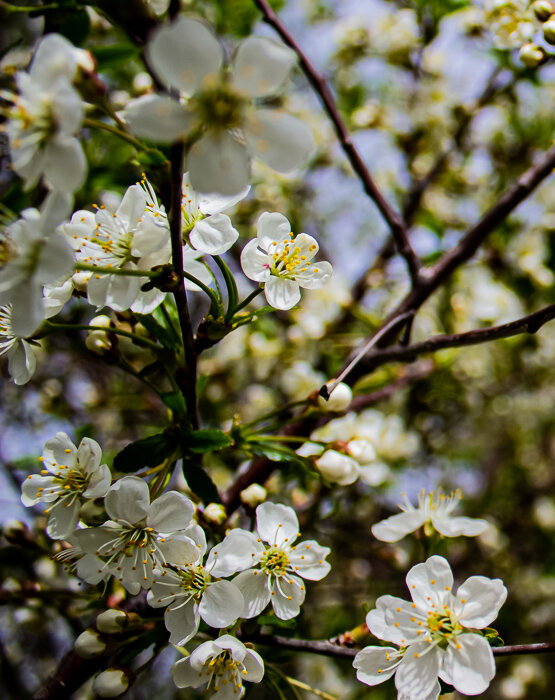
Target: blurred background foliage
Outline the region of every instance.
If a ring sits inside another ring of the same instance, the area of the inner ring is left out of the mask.
[[[510,595],[495,626],[507,645],[555,640],[555,323],[535,334],[462,349],[446,350],[413,363],[411,380],[404,365],[390,364],[359,381],[354,396],[366,396],[401,380],[399,387],[367,402],[378,428],[375,448],[385,469],[377,483],[332,488],[299,463],[282,461],[266,485],[272,499],[294,505],[304,533],[331,547],[332,574],[311,587],[301,616],[293,625],[268,617],[269,630],[314,639],[334,637],[361,624],[379,594],[407,595],[403,578],[408,568],[433,550],[447,556],[459,580],[475,574],[503,578]],[[342,115],[379,186],[411,223],[411,241],[424,262],[433,263],[552,142],[555,110],[555,65],[550,61],[536,71],[523,66],[512,52],[495,49],[480,4],[457,0],[276,0],[272,5],[332,87]],[[318,145],[306,172],[285,178],[257,164],[250,196],[239,204],[233,219],[243,242],[254,235],[256,219],[262,211],[282,211],[297,230],[316,235],[336,274],[329,288],[304,294],[300,307],[289,314],[271,313],[234,332],[200,358],[203,426],[228,429],[232,421],[247,422],[289,401],[303,399],[337,371],[351,350],[373,331],[408,289],[405,266],[393,253],[384,223],[356,180],[308,83],[299,70],[281,100],[313,127]],[[129,442],[165,428],[168,409],[136,375],[150,360],[142,349],[113,339],[101,355],[86,347],[84,332],[45,336],[37,374],[24,390],[14,386],[2,364],[0,443],[2,466],[3,535],[0,556],[0,684],[2,698],[30,698],[102,604],[99,592],[85,590],[51,558],[60,545],[47,540],[40,516],[32,524],[17,503],[19,483],[35,465],[44,442],[58,430],[99,440],[108,462]],[[549,179],[483,244],[478,255],[451,278],[422,308],[414,321],[413,340],[507,322],[555,301],[555,181]],[[3,2],[2,88],[9,85],[13,71],[27,66],[33,46],[43,31],[56,31],[93,52],[113,109],[152,88],[137,46],[106,20],[104,3],[56,0],[43,10],[38,0],[10,4],[38,8],[32,12],[14,12]],[[395,511],[403,491],[413,498],[420,488],[463,489],[465,515],[488,518],[493,528],[480,538],[436,541],[410,536],[396,546],[378,542],[370,535],[371,524]],[[307,691],[290,689],[280,672],[339,698],[386,700],[397,696],[391,682],[373,689],[357,683],[350,662],[260,647],[269,670],[264,684],[247,688],[247,698],[312,697]],[[155,181],[157,165],[108,132],[84,129],[83,139],[91,169],[74,208],[112,202],[145,171]],[[483,697],[490,699],[554,698],[555,680],[551,655],[499,658],[497,677]],[[272,35],[251,0],[182,0],[182,10],[213,22],[230,52],[235,39],[256,32]],[[168,648],[127,695],[135,700],[198,697],[193,690],[177,691],[166,676],[175,653]],[[40,202],[43,191],[25,192],[9,171],[4,147],[0,180],[4,218]],[[220,488],[228,486],[248,456],[230,451],[206,460],[207,469]],[[63,322],[87,323],[95,313],[76,298],[62,313]],[[251,290],[238,265],[239,244],[230,259],[243,294]],[[207,311],[207,300],[190,294],[196,324]],[[139,321],[128,312],[114,316],[134,328]],[[92,697],[89,683],[73,696],[81,700]],[[235,522],[248,525],[252,514],[241,510]],[[108,591],[115,601],[122,591]]]

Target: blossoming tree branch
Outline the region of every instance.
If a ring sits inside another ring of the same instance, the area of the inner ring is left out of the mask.
[[[0,458],[8,511],[2,516],[0,570],[0,666],[3,697],[42,700],[102,697],[292,698],[433,700],[463,696],[552,699],[555,679],[548,655],[555,651],[553,413],[555,283],[553,100],[555,5],[548,0],[343,1],[329,0],[53,0],[0,2],[9,42],[2,51],[0,217],[0,354],[3,358]]]

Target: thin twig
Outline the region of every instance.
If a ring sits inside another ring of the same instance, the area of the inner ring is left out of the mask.
[[[396,345],[389,348],[374,351],[361,359],[357,366],[351,373],[350,382],[357,378],[372,371],[377,367],[389,362],[413,362],[419,355],[433,353],[446,348],[464,347],[516,336],[523,334],[534,334],[544,325],[555,318],[555,303],[542,309],[513,321],[503,324],[455,334],[448,334],[433,336],[427,340],[404,347],[400,345]]]
[[[292,638],[266,634],[261,634],[253,637],[243,637],[243,641],[249,641],[265,645],[289,649],[297,651],[303,651],[328,656],[342,658],[354,658],[361,649],[340,646],[325,640],[309,640]],[[515,645],[492,648],[494,656],[503,656],[525,654],[550,653],[555,652],[555,642]]]
[[[293,49],[297,54],[301,66],[308,79],[319,97],[325,110],[333,124],[337,137],[346,156],[362,184],[365,192],[375,204],[388,225],[395,240],[398,251],[406,262],[413,286],[417,285],[421,263],[410,243],[405,225],[401,216],[387,201],[375,183],[365,163],[353,142],[343,120],[340,115],[331,91],[326,82],[316,70],[302,49],[270,6],[266,0],[253,0],[254,4],[260,9],[265,22],[274,28],[286,45]]]

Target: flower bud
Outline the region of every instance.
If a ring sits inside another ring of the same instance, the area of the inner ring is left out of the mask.
[[[78,636],[74,644],[74,649],[78,656],[82,658],[93,658],[101,655],[106,651],[107,645],[103,638],[94,630],[89,628]]]
[[[543,35],[546,42],[552,45],[555,45],[555,17],[547,21],[543,26]]]
[[[127,613],[121,610],[115,609],[109,609],[99,614],[96,620],[96,626],[99,631],[108,634],[117,634],[122,632],[128,625],[129,621]]]
[[[85,342],[87,348],[93,352],[101,355],[111,348],[111,342],[106,332],[98,330],[92,330],[88,332]],[[97,326],[104,327],[108,330],[111,325],[111,319],[106,315],[101,315],[93,318],[89,323],[90,326]]]
[[[350,440],[347,446],[347,450],[350,456],[354,458],[360,464],[371,462],[376,459],[376,452],[371,442],[365,439]]]
[[[227,518],[227,513],[224,506],[220,504],[214,503],[210,503],[205,507],[203,512],[205,519],[209,522],[217,525],[221,525]]]
[[[546,22],[555,12],[555,6],[548,0],[538,0],[532,4],[532,9],[537,19],[541,22]]]
[[[536,44],[530,42],[523,45],[520,50],[519,55],[520,60],[528,67],[531,68],[537,67],[544,59],[545,55],[543,49]]]
[[[247,488],[240,492],[240,496],[241,502],[253,508],[254,508],[266,500],[267,494],[266,489],[259,484],[253,483]]]
[[[352,458],[333,450],[327,450],[320,458],[315,461],[315,466],[325,479],[331,482],[341,485],[348,485],[353,483],[358,479],[360,472],[358,463]]]
[[[327,402],[323,397],[319,397],[318,400],[319,407],[323,410],[331,412],[337,412],[344,411],[352,401],[352,392],[349,386],[341,381],[332,392]]]
[[[117,697],[126,692],[130,684],[128,673],[122,669],[114,668],[110,668],[96,675],[93,684],[93,691],[100,697]]]

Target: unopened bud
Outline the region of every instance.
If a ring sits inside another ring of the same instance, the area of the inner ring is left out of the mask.
[[[555,12],[555,6],[548,0],[538,0],[532,4],[532,9],[537,19],[541,22],[546,22]]]
[[[348,442],[347,446],[347,450],[350,456],[354,458],[360,464],[371,462],[376,459],[376,452],[371,442],[365,439],[356,439]]]
[[[536,44],[530,42],[522,46],[519,53],[519,58],[527,67],[532,68],[537,67],[544,59],[545,55],[543,49]]]
[[[110,668],[97,675],[93,683],[93,690],[99,697],[118,697],[126,692],[130,684],[130,680],[127,672],[122,669],[114,668]]]
[[[352,401],[352,392],[349,386],[342,382],[335,387],[327,401],[322,396],[318,397],[318,401],[319,407],[323,410],[331,412],[337,412],[344,411]]]
[[[101,655],[106,651],[107,645],[103,638],[94,629],[86,629],[83,633],[78,636],[74,644],[74,649],[78,656],[82,658],[93,658]]]
[[[92,330],[88,332],[85,342],[87,348],[93,352],[102,355],[103,353],[111,348],[111,342],[106,332],[99,330]],[[105,327],[108,331],[111,326],[111,319],[106,315],[101,315],[93,318],[89,323],[90,326],[97,327]]]
[[[546,42],[552,45],[555,45],[555,17],[547,21],[543,26],[543,35]]]
[[[205,519],[209,522],[217,525],[221,525],[227,518],[227,513],[224,506],[220,504],[214,503],[209,503],[205,508],[203,512]]]
[[[253,483],[247,488],[240,492],[240,498],[243,503],[253,508],[254,508],[265,501],[267,496],[267,492],[265,488],[259,484]]]
[[[121,610],[115,609],[109,609],[99,614],[96,620],[96,626],[99,631],[108,634],[117,634],[122,632],[128,625],[129,621],[127,613]]]
[[[353,483],[359,478],[360,470],[358,463],[352,458],[333,450],[327,450],[320,458],[315,461],[315,466],[325,479],[331,482],[340,485],[348,485]]]

